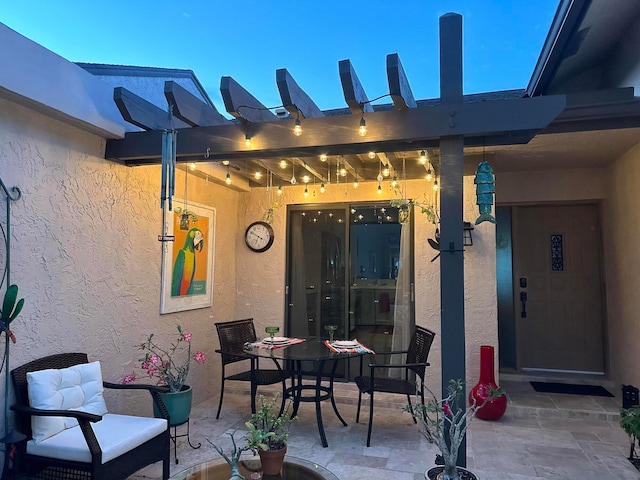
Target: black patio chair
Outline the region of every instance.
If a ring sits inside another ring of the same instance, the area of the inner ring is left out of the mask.
[[[259,368],[258,358],[246,355],[243,351],[245,343],[257,341],[253,318],[215,323],[221,348],[215,351],[221,354],[222,374],[219,405],[215,419],[219,419],[223,401],[225,381],[236,381],[249,382],[251,386],[251,404],[252,414],[256,411],[255,402],[258,386],[282,383],[282,407],[280,413],[282,413],[286,396],[286,379],[293,377],[293,372],[287,369],[283,369],[274,358],[275,369],[263,369]],[[253,368],[237,373],[227,375],[225,366],[231,364],[244,361],[255,362]]]
[[[359,391],[356,419],[356,423],[359,422],[362,394],[370,394],[370,407],[367,440],[367,447],[369,447],[372,429],[374,408],[374,392],[380,392],[406,395],[409,404],[411,404],[411,395],[418,394],[424,404],[424,380],[426,368],[430,364],[426,361],[436,333],[425,328],[416,326],[407,351],[376,352],[376,360],[382,356],[406,355],[405,363],[399,364],[379,364],[375,363],[369,364],[370,372],[368,376],[363,375],[363,361],[361,356],[360,367],[360,375],[354,379]],[[404,369],[403,378],[391,378],[375,372],[380,369],[385,369],[389,371],[393,369]]]
[[[148,390],[164,418],[137,417],[106,413],[100,415],[78,410],[57,410],[32,408],[29,396],[28,373],[49,374],[45,370],[53,369],[52,374],[73,367],[89,363],[85,353],[63,353],[40,358],[12,370],[11,374],[17,402],[10,408],[17,413],[17,429],[27,436],[27,440],[18,444],[16,464],[19,478],[26,472],[27,478],[58,479],[124,480],[145,466],[161,461],[163,465],[162,480],[168,479],[170,472],[170,443],[169,414],[159,395],[166,387],[133,384],[125,385],[102,382],[103,387],[126,390]],[[58,433],[47,432],[48,438],[39,438],[38,426],[33,424],[36,430],[32,430],[32,418],[44,418],[54,422],[61,417],[65,418],[65,424],[70,419],[78,420],[76,426],[69,424]],[[69,386],[63,383],[59,384],[54,380],[49,383],[62,390],[52,396],[65,397],[65,389],[70,390]]]

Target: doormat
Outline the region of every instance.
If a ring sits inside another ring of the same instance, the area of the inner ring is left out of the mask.
[[[535,391],[549,393],[556,393],[580,395],[600,396],[607,397],[613,397],[615,396],[603,387],[596,385],[588,385],[570,384],[547,382],[540,382],[530,381],[531,384]]]

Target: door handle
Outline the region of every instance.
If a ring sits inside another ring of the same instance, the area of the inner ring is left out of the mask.
[[[521,318],[525,318],[527,317],[526,310],[526,305],[527,299],[528,297],[527,292],[520,292],[521,310]]]

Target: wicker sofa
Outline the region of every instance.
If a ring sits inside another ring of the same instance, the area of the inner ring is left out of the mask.
[[[31,478],[54,479],[64,478],[73,479],[115,480],[124,479],[146,466],[159,461],[163,462],[163,480],[168,479],[170,468],[170,445],[169,414],[158,393],[167,388],[147,385],[125,385],[102,382],[98,362],[89,363],[86,353],[63,353],[35,360],[12,370],[11,374],[17,403],[10,408],[17,413],[17,429],[27,435],[27,440],[18,446],[17,468]],[[164,419],[108,414],[102,398],[102,388],[125,389],[143,389],[149,391],[153,400],[162,413]],[[81,406],[72,405],[71,409],[56,404],[56,398],[68,403],[75,395],[88,403]],[[88,383],[87,378],[94,380]]]

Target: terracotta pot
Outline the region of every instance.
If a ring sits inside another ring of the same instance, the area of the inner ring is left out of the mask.
[[[494,346],[481,345],[480,368],[480,378],[478,383],[469,391],[469,403],[472,404],[474,400],[476,405],[482,405],[490,395],[490,390],[499,388],[495,381],[494,368]],[[497,420],[503,416],[507,407],[507,399],[505,394],[501,396],[491,399],[481,408],[477,412],[476,417],[485,420]]]
[[[286,445],[285,447],[279,450],[268,450],[270,451],[257,450],[260,457],[262,467],[262,471],[264,475],[276,475],[280,474],[284,460],[287,449]]]

